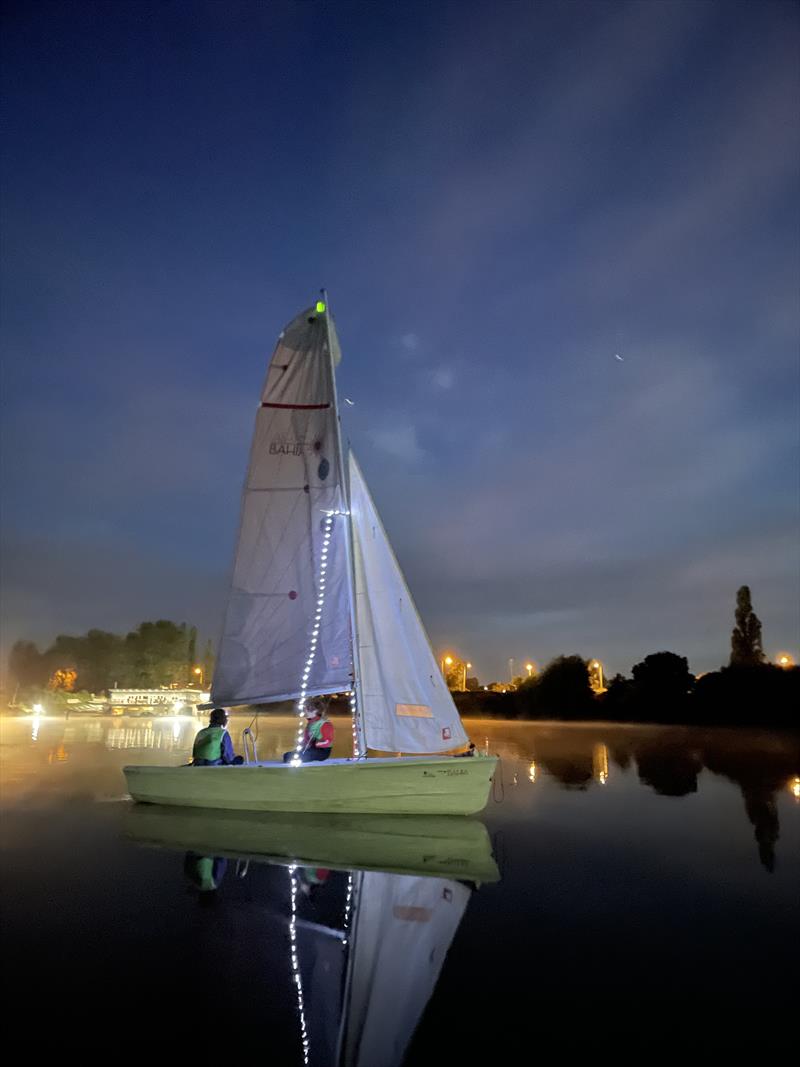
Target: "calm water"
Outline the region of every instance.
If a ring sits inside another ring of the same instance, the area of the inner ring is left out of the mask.
[[[121,767],[130,762],[185,762],[198,724],[188,719],[1,719],[5,1017],[43,1053],[72,1050],[88,1061],[174,1055],[203,1063],[254,1050],[269,1064],[304,1064],[300,1015],[307,1033],[306,1062],[332,1066],[342,1033],[346,1060],[364,1067],[435,1062],[498,1062],[541,1052],[627,1058],[776,1043],[788,1049],[796,1016],[800,947],[800,749],[797,736],[764,732],[469,721],[473,741],[504,758],[483,819],[487,831],[482,879],[495,859],[498,878],[475,886],[469,864],[447,877],[341,870],[309,853],[298,867],[258,861],[259,817],[212,818],[201,826],[127,801]],[[292,721],[261,718],[258,755],[269,759],[290,746]],[[375,856],[394,856],[396,830],[381,834]],[[345,755],[348,724],[341,723],[336,736]],[[231,721],[237,748],[245,720]],[[316,819],[302,842],[319,841]]]

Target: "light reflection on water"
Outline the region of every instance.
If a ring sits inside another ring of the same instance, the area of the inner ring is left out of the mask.
[[[774,870],[780,826],[777,798],[782,793],[800,801],[800,746],[795,735],[765,731],[659,727],[636,727],[605,724],[513,723],[472,719],[467,728],[483,750],[503,757],[494,792],[495,797],[511,789],[507,801],[516,806],[512,796],[518,790],[558,788],[585,793],[592,787],[630,790],[637,786],[662,796],[684,797],[699,793],[703,780],[721,779],[735,784],[741,792],[746,817],[752,825],[762,865]],[[6,717],[0,721],[4,763],[11,763],[14,782],[26,781],[26,791],[61,784],[36,778],[44,765],[76,763],[88,779],[96,770],[98,786],[128,762],[150,761],[181,764],[190,761],[193,739],[205,721],[187,716],[136,718],[30,716]],[[292,744],[295,720],[286,716],[260,716],[256,728],[259,759],[278,759]],[[347,755],[350,742],[348,719],[336,719],[335,755]],[[252,721],[250,716],[231,716],[230,733],[241,751],[241,731]],[[120,762],[108,763],[99,755],[99,748],[125,756]],[[111,794],[125,792],[121,776]],[[4,803],[14,799],[6,793]]]
[[[586,945],[603,964],[603,988],[591,996],[625,997],[632,1002],[680,1001],[689,1013],[708,993],[706,974],[715,974],[714,993],[742,1013],[773,1007],[791,988],[800,862],[800,748],[796,735],[759,731],[467,721],[468,730],[478,746],[503,757],[484,820],[501,878],[465,892],[463,879],[385,873],[386,865],[363,878],[351,863],[319,862],[319,840],[338,855],[329,825],[312,826],[291,876],[265,862],[258,818],[245,813],[199,813],[200,825],[183,811],[158,823],[158,809],[95,802],[123,796],[126,763],[184,764],[201,721],[188,718],[85,718],[74,715],[68,720],[45,716],[0,719],[3,835],[14,886],[4,909],[19,946],[13,965],[30,985],[43,968],[60,985],[67,1010],[74,972],[90,983],[97,967],[133,999],[141,990],[194,1009],[209,987],[218,988],[220,1014],[233,1019],[260,1012],[269,1020],[275,1063],[303,1064],[303,1033],[311,1067],[331,1045],[331,1027],[339,1024],[351,930],[384,945],[369,987],[382,992],[363,1017],[389,1033],[379,1002],[399,1025],[398,992],[405,975],[417,993],[398,1047],[411,1040],[408,1064],[427,1063],[446,1033],[453,1056],[471,1062],[481,1045],[483,1033],[449,1026],[479,989],[484,1017],[503,1019],[504,1032],[527,1035],[525,1018],[508,1014],[508,997],[529,989],[539,1005],[559,1007],[565,989],[579,988]],[[274,758],[290,748],[295,726],[291,717],[262,717],[257,725],[260,758]],[[460,907],[433,937],[434,900]],[[348,754],[349,722],[337,719],[336,755]],[[238,751],[249,717],[234,716],[230,728]],[[424,980],[416,973],[411,944],[431,965]],[[396,827],[375,835],[387,856]],[[70,886],[52,909],[53,885]],[[490,1052],[497,1053],[505,1038],[494,1032]],[[508,981],[488,981],[498,968]],[[374,913],[366,901],[384,901]],[[213,985],[224,970],[225,986]]]

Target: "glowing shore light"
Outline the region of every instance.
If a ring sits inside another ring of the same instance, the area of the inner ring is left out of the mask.
[[[594,745],[592,757],[593,767],[593,775],[595,779],[601,786],[605,786],[609,780],[608,750],[607,746],[603,743],[598,743]]]
[[[789,782],[789,790],[796,800],[800,800],[800,775],[795,775]]]

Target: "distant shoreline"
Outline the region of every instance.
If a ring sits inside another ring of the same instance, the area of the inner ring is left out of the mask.
[[[562,718],[551,715],[536,717],[504,714],[504,710],[459,710],[464,723],[489,723],[499,725],[518,725],[522,726],[631,729],[644,728],[664,729],[759,730],[800,734],[800,725],[794,723],[761,721],[666,721],[662,719],[614,719],[607,716]],[[151,710],[126,711],[122,714],[113,714],[109,711],[59,710],[49,712],[45,711],[41,717],[67,720],[112,719],[160,720],[178,717],[205,722],[206,712],[176,714],[167,711]],[[231,710],[231,716],[238,720],[259,716],[263,718],[294,720],[296,713],[292,704],[242,707]],[[6,707],[0,708],[0,718],[34,717],[35,713],[27,709]],[[343,708],[331,707],[328,712],[333,719],[343,720],[351,718],[342,700]],[[454,694],[458,706],[459,694]],[[492,696],[506,696],[506,694],[492,694]]]

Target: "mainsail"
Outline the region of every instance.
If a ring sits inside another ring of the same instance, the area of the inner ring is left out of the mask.
[[[356,590],[356,622],[361,679],[361,716],[367,747],[384,752],[423,753],[445,752],[466,745],[467,738],[456,708],[432,652],[430,644],[358,464],[351,451],[349,465],[350,503]]]
[[[312,631],[318,622],[317,644],[306,685],[308,695],[349,690],[353,681],[346,546],[346,521],[337,429],[333,367],[339,356],[335,328],[322,304],[301,313],[283,330],[272,358],[261,395],[243,495],[239,533],[229,598],[211,696],[215,704],[263,703],[297,696],[308,657]],[[325,569],[321,565],[326,522],[333,512]],[[321,592],[325,594],[321,618],[315,619]]]

